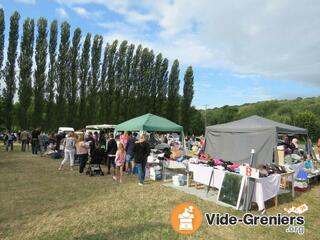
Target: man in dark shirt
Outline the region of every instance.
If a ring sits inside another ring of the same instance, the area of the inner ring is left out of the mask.
[[[31,136],[32,134],[32,140],[31,144],[32,150],[32,154],[37,154],[39,149],[39,142],[38,138],[40,134],[40,129],[35,129],[34,131],[33,129]]]
[[[115,179],[115,157],[117,150],[117,144],[114,138],[114,134],[111,133],[110,136],[107,146],[106,155],[107,153],[107,161],[108,173],[106,174],[110,174],[111,165],[112,163],[113,169],[113,176]]]
[[[130,164],[131,166],[131,171],[133,174],[134,164],[134,147],[136,141],[137,141],[136,137],[137,135],[135,132],[132,136],[132,132],[129,131],[128,134],[129,137],[126,146],[126,173],[129,174],[130,174]]]
[[[138,169],[139,185],[142,186],[143,186],[145,177],[145,169],[147,161],[147,158],[150,152],[150,147],[148,143],[144,134],[141,134],[138,142],[135,144],[134,149],[134,160],[136,164]]]

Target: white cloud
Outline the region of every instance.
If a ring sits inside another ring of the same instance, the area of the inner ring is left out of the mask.
[[[14,1],[26,4],[30,4],[32,5],[36,4],[36,0],[16,0]]]
[[[89,12],[84,8],[80,7],[73,7],[72,9],[79,15],[84,17],[88,17],[89,16]]]
[[[178,58],[182,63],[213,68],[221,68],[229,70],[241,75],[257,75],[272,79],[280,79],[300,81],[306,84],[320,85],[320,36],[317,31],[320,27],[320,2],[316,0],[307,0],[295,1],[285,0],[281,1],[277,0],[262,1],[244,0],[238,4],[230,0],[223,1],[203,0],[199,1],[187,0],[140,1],[136,0],[72,0],[66,1],[56,0],[62,4],[71,7],[89,4],[98,4],[122,16],[122,24],[111,27],[111,24],[99,25],[108,29],[106,36],[132,40],[150,47],[156,51],[160,51],[171,58]]]
[[[101,18],[102,14],[103,13],[99,11],[91,12],[86,9],[82,7],[72,7],[71,9],[76,13],[82,17],[89,19],[90,18],[99,18],[97,19]]]
[[[68,15],[65,9],[63,8],[56,8],[56,14],[58,17],[63,19],[64,18],[68,18]]]

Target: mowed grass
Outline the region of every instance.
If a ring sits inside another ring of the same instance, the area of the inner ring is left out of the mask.
[[[270,239],[320,239],[319,203],[320,199],[320,185],[315,185],[308,193],[298,194],[292,202],[289,194],[280,197],[278,207],[274,207],[270,200],[267,214],[285,213],[283,208],[306,203],[310,208],[305,214],[305,234],[301,235],[285,232],[286,227],[268,227],[264,226],[250,227],[242,225],[223,227],[214,226],[209,228],[204,218],[201,228],[194,234],[190,236],[179,235],[172,228],[170,222],[170,215],[172,208],[183,202],[188,201],[199,207],[202,212],[227,213],[242,216],[243,212],[219,206],[173,189],[163,186],[161,182],[148,181],[143,187],[138,186],[136,176],[125,177],[122,184],[115,183],[110,176],[100,177],[79,176],[77,171],[70,172],[68,168],[61,172],[57,171],[60,161],[34,156],[30,152],[20,153],[18,144],[13,152],[5,153],[1,145],[0,156],[0,239],[60,239],[76,239],[80,240],[107,239],[148,239]]]

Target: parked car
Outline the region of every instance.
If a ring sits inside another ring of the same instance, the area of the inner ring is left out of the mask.
[[[76,131],[73,129],[75,128],[69,127],[59,127],[58,132],[59,134],[63,132],[67,133]]]

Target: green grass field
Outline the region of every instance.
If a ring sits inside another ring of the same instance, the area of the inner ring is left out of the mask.
[[[209,227],[204,220],[201,227],[195,234],[188,236],[179,235],[172,228],[170,222],[170,211],[177,205],[186,201],[190,201],[200,208],[201,212],[214,212],[235,214],[240,217],[244,213],[219,206],[164,186],[159,182],[148,181],[143,187],[138,186],[136,176],[124,177],[124,182],[120,184],[115,183],[110,176],[99,177],[79,176],[77,171],[70,172],[66,167],[64,171],[57,171],[60,161],[38,156],[34,156],[29,153],[20,153],[18,144],[13,152],[6,153],[1,145],[0,156],[0,239],[12,239],[16,240],[25,239],[77,239],[82,240],[105,239],[138,239],[241,239],[320,239],[320,222],[319,218],[320,208],[320,185],[313,186],[310,191],[298,195],[292,202],[289,194],[280,197],[278,207],[274,207],[270,200],[267,214],[285,213],[283,208],[306,203],[310,208],[305,214],[305,234],[301,236],[297,234],[285,232],[286,227],[268,227],[264,226],[252,227],[241,225],[225,227]]]

